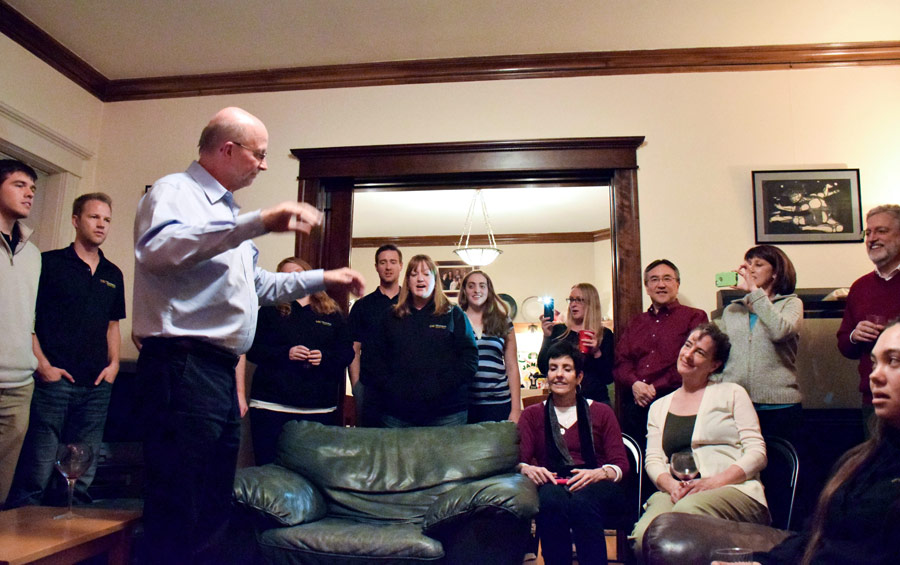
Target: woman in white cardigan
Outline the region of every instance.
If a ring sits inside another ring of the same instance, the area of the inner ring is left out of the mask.
[[[769,524],[770,519],[763,487],[758,478],[759,472],[767,465],[766,450],[754,408],[746,391],[737,384],[713,382],[709,378],[722,370],[728,360],[730,348],[729,338],[713,324],[704,324],[692,331],[678,355],[677,369],[684,383],[678,390],[655,401],[649,409],[645,470],[659,491],[650,497],[632,535],[635,543],[635,553],[640,556],[643,533],[654,517],[665,512],[679,512],[710,515],[732,520]],[[668,465],[671,455],[682,451],[692,451],[700,476],[696,479],[681,482],[672,476]]]

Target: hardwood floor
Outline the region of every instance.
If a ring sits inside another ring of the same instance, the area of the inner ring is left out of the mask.
[[[615,533],[610,533],[608,532],[606,536],[607,551],[609,563],[621,563],[623,562],[618,560],[616,538]],[[543,558],[539,551],[536,560],[525,561],[524,564],[529,565],[544,565]],[[578,562],[573,560],[573,564]]]

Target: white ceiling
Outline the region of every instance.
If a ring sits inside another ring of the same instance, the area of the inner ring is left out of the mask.
[[[482,191],[493,231],[497,234],[515,234],[589,232],[610,227],[610,201],[608,187],[542,187],[490,189]],[[431,235],[461,235],[475,190],[457,190],[400,191],[386,192],[358,191],[354,194],[353,237],[397,237]],[[472,234],[487,234],[479,202],[473,214]]]
[[[619,0],[3,0],[109,79],[118,79],[439,58],[647,49],[896,40],[900,22],[900,0],[790,0]],[[539,189],[493,189],[485,193],[495,233],[526,233],[592,231],[609,227],[609,198],[605,190],[545,188]],[[354,237],[460,234],[471,191],[356,193]],[[473,232],[484,233],[478,215]]]
[[[484,56],[646,49],[896,40],[900,22],[900,3],[896,0],[752,0],[224,0],[4,0],[109,79],[118,79],[387,61]]]

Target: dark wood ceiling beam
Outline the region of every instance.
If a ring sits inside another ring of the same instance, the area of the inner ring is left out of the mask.
[[[588,232],[540,233],[512,234],[494,234],[498,246],[506,245],[562,243],[588,243],[609,240],[611,235],[609,228]],[[352,248],[376,248],[388,243],[403,247],[423,247],[427,246],[444,247],[456,247],[459,242],[459,236],[451,235],[426,235],[424,236],[363,237],[354,237],[351,242]],[[488,240],[486,235],[471,235],[470,246],[487,245]]]
[[[110,81],[87,63],[1,0],[0,1],[0,31],[59,72],[101,100],[105,100],[105,89]]]
[[[246,72],[119,80],[111,80],[106,90],[106,97],[109,101],[278,91],[428,83],[640,74],[767,70],[839,66],[900,64],[900,42],[870,42],[862,43],[676,49],[502,56],[407,61],[266,70]]]
[[[815,67],[900,64],[900,41],[644,50],[473,57],[274,69],[241,72],[110,80],[5,3],[0,0],[0,31],[104,102],[230,94],[387,85],[543,78],[671,73],[771,70]]]

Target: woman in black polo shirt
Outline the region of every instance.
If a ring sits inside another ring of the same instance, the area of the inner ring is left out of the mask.
[[[349,330],[338,304],[324,292],[318,292],[287,304],[260,308],[254,343],[247,355],[248,359],[257,364],[251,388],[250,417],[256,464],[261,465],[274,461],[278,437],[284,424],[294,420],[307,420],[336,425],[336,411],[345,370],[354,356]],[[297,257],[283,259],[278,266],[278,272],[297,272],[311,269],[310,265]]]
[[[383,401],[383,424],[387,427],[457,425],[466,423],[468,386],[478,367],[478,352],[472,328],[462,310],[448,301],[440,285],[436,285],[438,278],[435,263],[426,255],[416,255],[409,260],[397,304],[382,318],[381,331],[373,336],[371,347],[367,346],[362,352],[370,368],[373,383]]]

